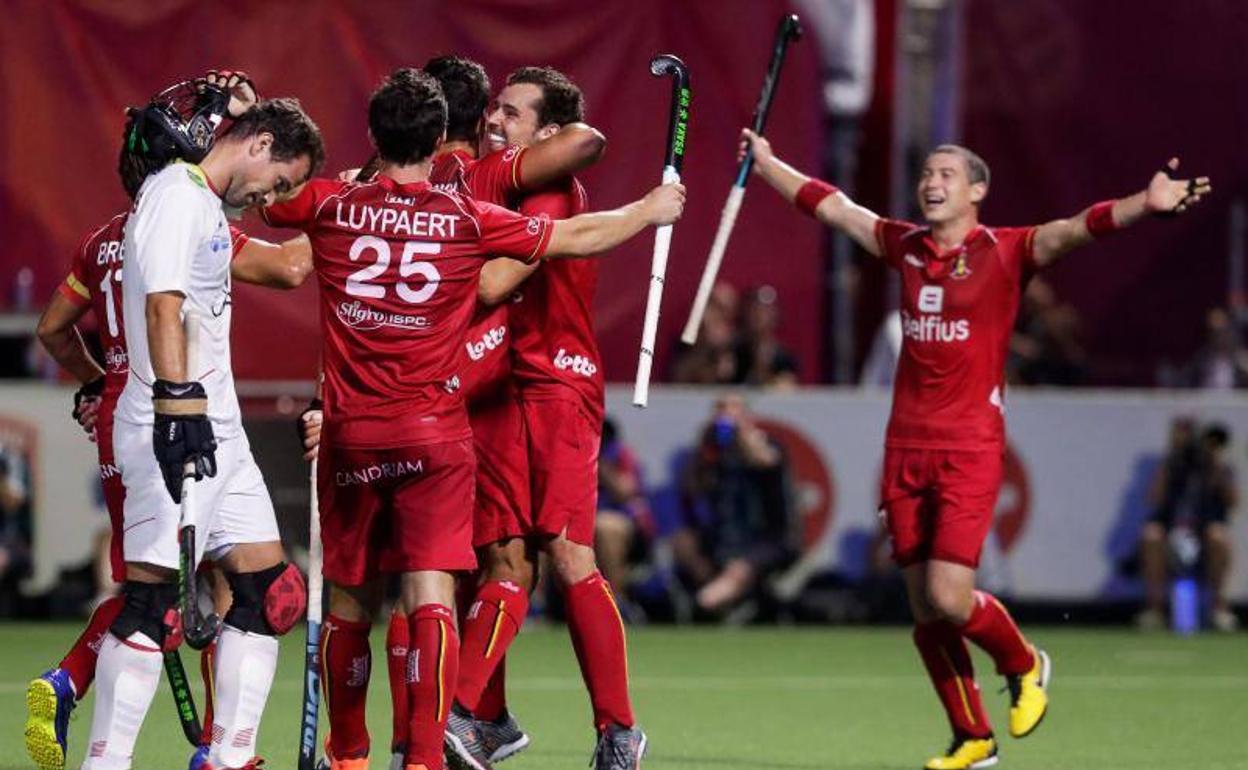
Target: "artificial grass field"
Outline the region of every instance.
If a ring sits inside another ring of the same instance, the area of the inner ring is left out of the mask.
[[[905,628],[752,629],[746,630],[633,628],[629,639],[634,705],[651,741],[645,768],[688,770],[707,768],[913,770],[948,743],[947,726]],[[985,702],[1001,737],[1001,767],[1034,770],[1145,768],[1248,769],[1248,634],[1187,638],[1116,631],[1031,628],[1031,636],[1054,656],[1052,707],[1042,727],[1020,742],[1007,737],[1007,698],[987,658],[975,653]],[[563,627],[528,626],[508,659],[511,707],[534,740],[528,751],[500,765],[507,770],[585,768],[593,747],[587,698]],[[56,661],[81,627],[70,624],[7,624],[0,626],[0,770],[31,767],[23,749],[24,693],[28,679]],[[284,640],[282,659],[258,742],[268,770],[294,769],[301,700],[302,629]],[[170,696],[163,684],[140,737],[135,770],[181,770],[190,753],[176,721]],[[382,650],[384,627],[374,628],[374,668],[369,706],[374,770],[387,767],[390,730],[389,702]],[[90,695],[71,722],[70,768],[78,768],[90,725]],[[198,658],[185,653],[187,672],[198,681]]]

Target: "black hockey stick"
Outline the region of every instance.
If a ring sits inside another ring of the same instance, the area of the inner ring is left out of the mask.
[[[163,655],[164,670],[172,692],[179,720],[186,738],[192,746],[197,748],[201,745],[202,735],[202,728],[193,695],[181,658],[177,651],[165,651]]]

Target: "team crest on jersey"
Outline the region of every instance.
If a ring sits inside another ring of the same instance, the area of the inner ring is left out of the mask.
[[[967,264],[967,253],[964,248],[955,259],[954,264],[950,273],[950,277],[954,279],[965,279],[971,275],[971,271]]]

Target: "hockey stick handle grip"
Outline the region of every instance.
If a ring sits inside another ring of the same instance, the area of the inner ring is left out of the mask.
[[[309,465],[309,479],[310,495],[309,520],[308,594],[307,620],[318,624],[322,621],[323,607],[323,546],[321,538],[317,482],[318,476],[318,458],[313,458]]]
[[[648,402],[648,395],[668,257],[673,230],[672,224],[656,228],[651,271],[633,399],[633,405],[644,408]],[[680,174],[673,166],[667,166],[663,171],[662,184],[680,182]]]
[[[734,185],[731,189],[722,211],[718,228],[705,266],[700,281],[690,314],[681,336],[682,342],[688,345],[695,344],[710,296],[714,287],[726,248],[743,202],[745,187]]]

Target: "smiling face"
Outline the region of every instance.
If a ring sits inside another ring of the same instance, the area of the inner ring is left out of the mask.
[[[558,129],[557,125],[539,126],[539,109],[543,94],[542,87],[531,83],[514,83],[503,88],[487,113],[486,137],[487,151],[494,152],[511,145],[528,146],[555,133]]]
[[[311,161],[306,155],[287,160],[274,160],[271,155],[272,135],[263,132],[247,140],[239,153],[237,163],[222,197],[227,205],[237,208],[268,206],[307,179],[311,170]]]
[[[973,181],[972,163],[969,158],[957,152],[939,149],[929,154],[924,163],[917,189],[918,202],[925,220],[932,225],[948,222],[975,215],[977,206],[986,197],[988,186],[987,179]]]

